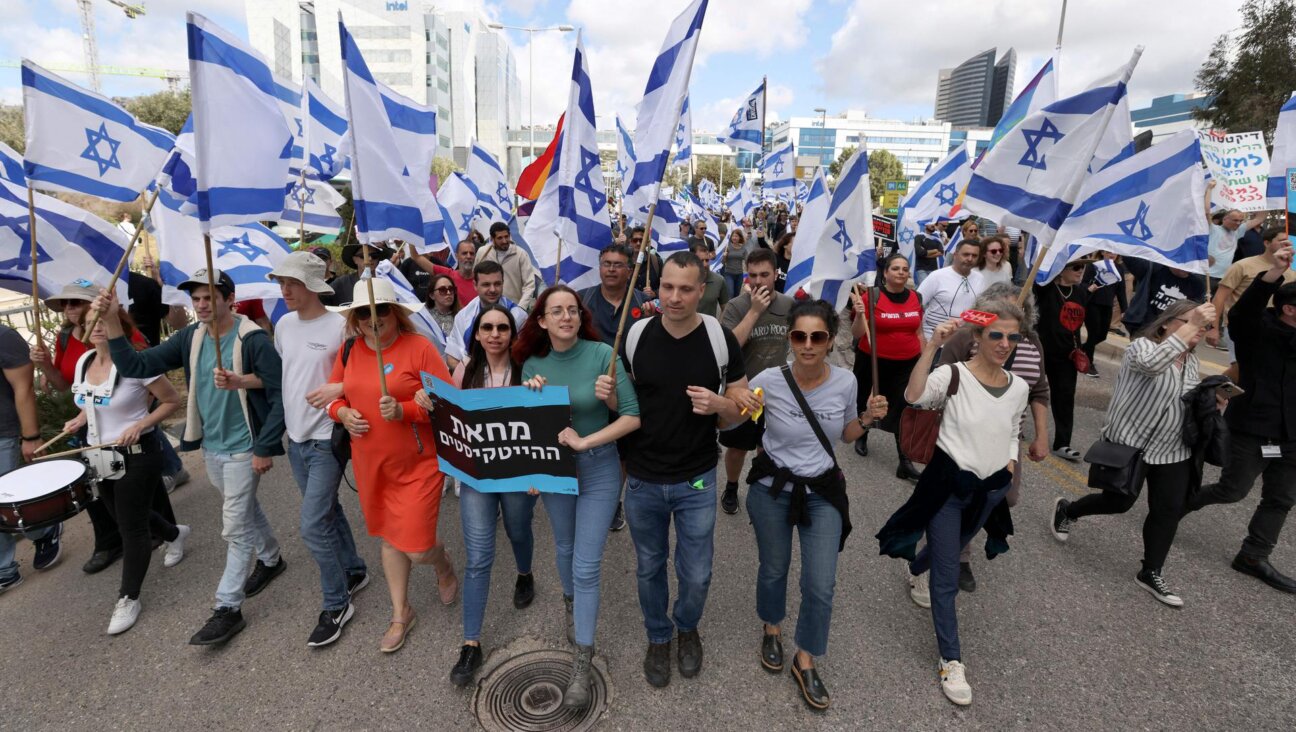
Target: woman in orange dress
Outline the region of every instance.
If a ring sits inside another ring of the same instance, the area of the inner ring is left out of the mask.
[[[329,309],[346,314],[349,351],[343,346],[329,381],[342,384],[344,394],[328,406],[329,417],[345,426],[351,436],[353,464],[361,507],[369,534],[382,539],[382,561],[393,606],[393,618],[380,644],[380,651],[390,653],[400,650],[417,617],[408,600],[408,582],[412,563],[432,564],[437,571],[440,599],[445,606],[453,603],[460,584],[444,547],[437,541],[437,526],[444,477],[435,454],[435,436],[428,413],[414,404],[414,394],[421,389],[421,370],[449,382],[452,377],[434,345],[415,330],[406,311],[420,306],[400,304],[389,281],[375,278],[373,288],[379,324],[376,329],[371,322],[366,288],[357,286],[355,302]],[[382,394],[374,345],[375,332],[380,338],[388,396]]]

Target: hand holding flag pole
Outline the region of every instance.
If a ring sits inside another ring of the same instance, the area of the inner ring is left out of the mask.
[[[147,227],[148,219],[153,206],[158,198],[160,187],[156,186],[144,209],[140,223],[116,268],[110,281],[106,288],[111,291],[115,290],[117,284],[129,261],[134,248]],[[88,345],[91,341],[91,334],[99,319],[99,313],[92,311],[87,322],[84,327],[82,341]]]

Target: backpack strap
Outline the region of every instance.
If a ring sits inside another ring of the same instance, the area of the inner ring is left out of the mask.
[[[652,321],[651,317],[645,319],[634,321],[627,332],[624,345],[626,356],[626,364],[632,378],[634,377],[634,355],[639,341],[648,323]]]
[[[719,375],[719,387],[716,394],[723,395],[726,387],[726,377],[729,355],[723,327],[715,317],[701,313],[718,369]]]
[[[341,361],[344,368],[345,369],[352,349],[357,338],[353,336],[345,340],[342,348]]]

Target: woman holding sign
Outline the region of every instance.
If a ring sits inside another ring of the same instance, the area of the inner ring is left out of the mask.
[[[528,320],[514,347],[515,360],[521,363],[526,387],[539,390],[548,385],[569,387],[573,425],[559,433],[559,442],[574,451],[579,474],[579,495],[543,494],[555,540],[558,569],[568,617],[568,639],[578,647],[572,677],[563,697],[567,708],[585,708],[590,702],[590,665],[593,655],[601,579],[601,564],[607,534],[618,503],[622,477],[616,440],[639,428],[640,420],[636,393],[620,360],[596,332],[590,312],[571,288],[558,284],[542,292],[532,312],[539,315]],[[615,359],[616,377],[607,375]],[[609,423],[609,411],[620,415]]]
[[[390,281],[376,277],[372,284],[377,321],[373,322],[368,298],[328,309],[345,314],[348,339],[339,354],[329,381],[343,384],[343,396],[328,405],[329,417],[345,426],[352,439],[352,458],[360,503],[369,534],[382,539],[382,562],[393,606],[393,618],[379,645],[385,654],[400,650],[417,618],[407,598],[411,563],[430,563],[436,567],[441,603],[451,605],[457,595],[459,582],[445,550],[436,537],[444,474],[440,471],[428,413],[413,401],[414,394],[422,389],[420,371],[450,382],[450,374],[432,342],[418,334],[406,313],[423,306],[399,303]],[[379,369],[379,347],[385,383],[374,378]]]

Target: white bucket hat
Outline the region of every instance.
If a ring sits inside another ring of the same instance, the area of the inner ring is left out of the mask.
[[[410,303],[402,302],[397,298],[393,284],[387,279],[375,276],[372,280],[373,294],[373,304],[378,305],[394,305],[402,307],[409,312],[416,312],[424,307],[422,303]],[[368,297],[368,286],[363,278],[355,283],[352,302],[337,306],[328,306],[327,309],[333,312],[344,313],[360,308],[368,308],[370,301]]]
[[[307,250],[293,251],[267,275],[267,279],[274,280],[280,277],[296,279],[302,282],[310,291],[322,294],[334,294],[333,288],[325,282],[324,278],[327,272],[327,264],[318,256]]]

